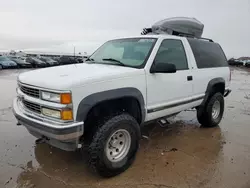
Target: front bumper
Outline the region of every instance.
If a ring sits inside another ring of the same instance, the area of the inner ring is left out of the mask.
[[[22,68],[32,68],[32,65],[30,64],[20,64],[18,65]]]
[[[5,68],[12,69],[14,69],[18,67],[17,65],[7,65],[9,66],[5,66]]]
[[[30,113],[27,113],[23,108],[19,99],[15,98],[13,102],[13,112],[15,116],[19,123],[26,127],[29,132],[33,135],[38,138],[44,138],[44,141],[48,143],[49,144],[64,150],[74,150],[79,147],[79,140],[82,135],[83,135],[84,129],[84,123],[82,122],[76,122],[66,123],[64,124],[55,122],[47,121],[47,119],[42,118]]]
[[[44,63],[45,64],[37,64],[35,65],[39,68],[43,68],[48,66],[48,65]]]

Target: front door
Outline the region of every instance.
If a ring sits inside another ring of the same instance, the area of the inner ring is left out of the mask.
[[[155,57],[154,63],[170,63],[175,65],[177,70],[176,73],[152,73],[148,72],[147,77],[147,120],[149,120],[165,116],[170,115],[183,110],[191,106],[189,102],[191,102],[193,92],[192,75],[188,63],[184,47],[182,41],[178,39],[166,39],[162,41],[162,42]]]

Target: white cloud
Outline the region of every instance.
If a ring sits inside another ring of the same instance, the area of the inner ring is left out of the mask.
[[[250,5],[248,0],[242,0],[238,1],[230,0],[222,0],[218,1],[212,0],[181,0],[177,1],[163,0],[146,1],[140,0],[129,0],[123,1],[107,0],[103,1],[99,0],[74,0],[70,1],[66,0],[21,0],[0,1],[0,42],[0,50],[6,49],[37,50],[41,50],[53,52],[71,52],[76,45],[76,51],[84,51],[91,52],[103,42],[114,37],[140,34],[142,28],[149,26],[161,19],[174,16],[183,16],[194,17],[201,21],[205,24],[204,37],[209,37],[220,43],[228,56],[250,56],[250,48],[248,47],[250,42],[249,32],[250,28]]]

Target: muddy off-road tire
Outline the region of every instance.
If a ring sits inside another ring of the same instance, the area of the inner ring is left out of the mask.
[[[220,122],[223,116],[224,110],[224,98],[222,94],[218,92],[218,93],[213,94],[208,100],[203,108],[201,107],[200,106],[197,110],[197,118],[200,124],[204,127],[213,127],[217,126]]]
[[[104,177],[112,177],[117,175],[128,169],[134,160],[139,146],[139,142],[141,134],[140,132],[140,128],[137,122],[133,117],[128,114],[124,113],[110,118],[103,123],[100,127],[95,134],[91,143],[89,147],[90,164],[98,174]]]

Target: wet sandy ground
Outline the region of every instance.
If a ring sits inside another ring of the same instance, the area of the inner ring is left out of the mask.
[[[141,142],[140,149],[135,162],[126,172],[116,177],[109,179],[103,179],[90,172],[86,162],[86,158],[82,157],[79,152],[66,152],[56,149],[44,144],[36,145],[35,138],[28,134],[24,127],[17,127],[15,118],[13,117],[11,107],[12,100],[15,95],[16,79],[17,74],[26,70],[5,70],[0,72],[0,184],[0,188],[25,187],[31,188],[50,187],[82,187],[86,188],[99,187],[104,187],[111,188],[115,187],[144,188],[192,188],[201,187],[250,188],[250,70],[232,69],[232,82],[231,87],[233,91],[230,96],[226,98],[225,113],[223,120],[218,128],[200,128],[195,115],[195,111],[187,111],[180,114],[175,118],[171,120],[172,124],[163,129],[156,124],[149,125],[143,132],[149,138],[143,138]]]

